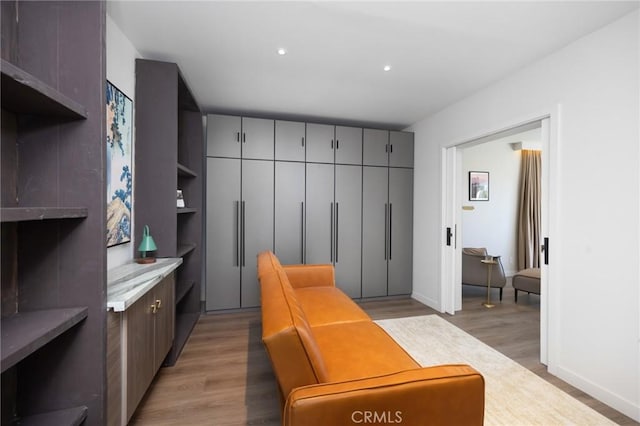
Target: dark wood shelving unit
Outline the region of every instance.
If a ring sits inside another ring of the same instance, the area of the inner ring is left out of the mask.
[[[179,304],[186,295],[193,287],[195,283],[194,281],[183,281],[179,282],[176,282],[175,297],[175,301],[176,305]]]
[[[1,30],[1,173],[2,185],[0,194],[1,278],[2,305],[0,310],[2,390],[1,423],[27,425],[101,425],[105,423],[106,384],[106,193],[104,148],[106,144],[104,91],[106,82],[105,52],[106,34],[106,5],[104,1],[86,2],[12,0],[0,2]]]
[[[20,114],[39,115],[53,117],[73,119],[87,119],[87,112],[84,106],[73,100],[7,60],[1,59],[1,72],[2,108]]]
[[[88,215],[88,209],[83,207],[62,208],[58,207],[22,207],[6,208],[4,207],[0,209],[0,219],[1,223],[28,221],[41,220],[66,219],[75,219],[86,218]]]
[[[1,323],[2,337],[1,360],[1,372],[5,371],[80,322],[87,317],[88,309],[84,308],[55,309],[27,312],[19,312],[9,317],[2,318]]]
[[[198,210],[194,208],[178,208],[177,210],[177,214],[186,214],[197,213]]]
[[[202,270],[204,215],[204,137],[201,111],[177,65],[166,62],[138,59],[136,65],[136,171],[135,176],[136,222],[150,225],[158,249],[157,257],[183,257],[183,263],[176,271],[175,336],[173,346],[165,361],[166,366],[174,365],[201,312],[200,291],[202,280]],[[176,189],[182,190],[185,202],[189,207],[176,209]],[[138,245],[141,235],[137,235],[133,245]],[[174,168],[176,173],[165,173]]]
[[[24,418],[22,418],[15,422],[15,426],[49,426],[53,425],[78,426],[82,424],[87,417],[88,408],[84,406],[61,410],[59,410],[35,415]]]
[[[182,177],[191,178],[197,178],[197,174],[193,171],[185,166],[179,163],[178,162],[177,167],[178,176]]]

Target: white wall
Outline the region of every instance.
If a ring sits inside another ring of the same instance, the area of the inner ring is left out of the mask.
[[[463,150],[463,163],[461,178],[464,183],[463,200],[463,206],[474,210],[462,210],[462,227],[457,231],[462,233],[462,247],[486,247],[489,253],[495,255],[500,255],[503,266],[507,275],[513,275],[515,269],[518,204],[518,197],[520,156],[518,151],[514,151],[509,144],[501,141],[487,143]],[[489,201],[469,201],[469,194],[468,175],[469,171],[489,171]]]
[[[141,57],[133,45],[114,22],[108,14],[107,16],[106,37],[106,69],[107,79],[129,97],[133,100],[134,116],[135,118],[135,58]],[[107,268],[110,269],[128,262],[132,261],[134,256],[133,237],[136,230],[135,225],[135,199],[132,194],[132,219],[131,224],[132,242],[112,247],[107,250]],[[134,162],[135,154],[135,130],[134,135],[132,154],[132,173],[134,184],[134,195],[135,193],[135,166]]]
[[[441,210],[441,149],[548,114],[552,117],[551,177],[552,192],[548,305],[549,342],[548,347],[549,371],[640,422],[640,211],[639,50],[640,16],[638,10],[571,44],[546,58],[412,126],[415,136],[414,247],[414,291],[416,299],[433,301],[437,310],[440,297]]]

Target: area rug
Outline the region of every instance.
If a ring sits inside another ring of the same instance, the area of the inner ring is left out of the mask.
[[[594,410],[536,375],[509,358],[436,315],[421,316],[375,321],[383,328],[417,361],[423,366],[460,363],[469,364],[483,375],[485,380],[485,425],[581,425],[616,425]]]

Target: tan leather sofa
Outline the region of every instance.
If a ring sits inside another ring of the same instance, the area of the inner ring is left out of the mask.
[[[423,368],[358,306],[344,293],[335,286],[333,266],[329,265],[308,265],[282,266],[272,252],[263,252],[258,257],[258,276],[261,288],[263,342],[273,367],[281,396],[283,425],[312,426],[397,423],[404,425],[482,425],[484,412],[484,378],[468,365],[446,365]]]

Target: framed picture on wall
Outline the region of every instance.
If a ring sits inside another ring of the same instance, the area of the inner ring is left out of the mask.
[[[132,154],[133,132],[133,111],[132,100],[107,80],[106,87],[106,126],[107,142],[106,146],[107,196],[107,247],[113,246],[131,241],[132,193]]]
[[[489,201],[489,172],[477,171],[469,171],[469,201]]]

